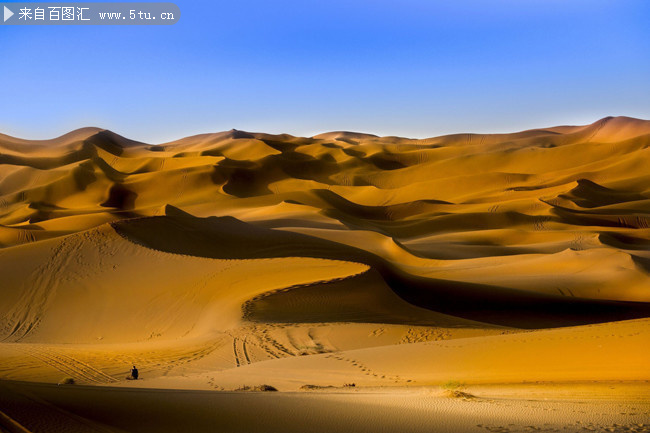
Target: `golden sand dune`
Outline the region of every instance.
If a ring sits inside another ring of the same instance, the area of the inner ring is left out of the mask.
[[[434,385],[457,379],[469,383],[540,381],[648,380],[650,291],[650,121],[619,117],[584,126],[563,126],[506,134],[459,134],[420,140],[335,131],[308,138],[237,131],[198,135],[159,145],[134,142],[104,129],[86,128],[47,141],[28,141],[0,135],[0,378],[52,382],[68,376],[81,383],[225,390],[268,382],[288,391],[305,385],[340,386],[351,381],[362,386]],[[145,381],[123,381],[132,362],[141,367]]]

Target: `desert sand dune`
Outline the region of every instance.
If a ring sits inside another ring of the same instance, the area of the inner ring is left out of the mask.
[[[137,142],[100,128],[83,128],[52,140],[32,141],[0,135],[0,379],[54,383],[64,378],[91,385],[227,390],[267,383],[287,392],[309,385],[340,391],[347,382],[363,387],[439,386],[452,380],[470,385],[532,382],[557,383],[612,381],[647,383],[650,354],[650,174],[650,121],[616,116],[584,126],[549,127],[509,134],[457,134],[421,140],[340,131],[305,137],[231,131],[198,135],[158,145]],[[144,381],[124,380],[132,363],[140,366]]]

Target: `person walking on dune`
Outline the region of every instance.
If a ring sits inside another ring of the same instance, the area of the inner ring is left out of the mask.
[[[131,370],[131,376],[133,380],[137,380],[138,378],[139,373],[138,370],[134,364]]]

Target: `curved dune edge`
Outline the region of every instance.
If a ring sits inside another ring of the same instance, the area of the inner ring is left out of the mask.
[[[195,338],[238,327],[242,322],[242,304],[263,293],[276,291],[294,286],[306,286],[333,280],[343,280],[365,272],[369,267],[358,263],[301,257],[242,259],[222,259],[206,258],[157,251],[126,240],[115,232],[111,226],[104,226],[67,237],[10,249],[2,257],[2,271],[12,278],[4,294],[7,302],[3,303],[1,337],[4,342],[63,343],[126,343],[158,339]],[[25,257],[40,258],[41,266],[25,266]]]
[[[437,385],[449,379],[480,383],[532,381],[649,380],[639,361],[648,358],[650,243],[650,121],[618,117],[604,119],[583,127],[554,127],[509,134],[459,134],[420,140],[337,131],[308,138],[236,131],[200,135],[159,145],[135,142],[107,130],[86,128],[49,141],[33,142],[0,135],[0,274],[4,282],[0,307],[0,378],[53,382],[72,376],[78,383],[233,389],[249,380],[275,379],[282,389],[353,382],[363,386]],[[146,380],[136,384],[123,381],[132,363],[139,365]],[[600,336],[614,349],[612,355],[599,352]],[[526,332],[520,330],[574,326],[582,327]],[[483,359],[489,348],[495,357]]]

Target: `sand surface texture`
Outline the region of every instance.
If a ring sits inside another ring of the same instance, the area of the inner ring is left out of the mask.
[[[48,141],[27,141],[0,134],[0,380],[0,411],[10,418],[32,419],[15,408],[18,401],[28,399],[20,408],[48,406],[54,419],[64,413],[101,431],[167,431],[129,417],[126,401],[140,395],[150,411],[161,394],[161,407],[189,405],[198,432],[214,421],[191,401],[211,406],[232,405],[275,415],[267,430],[279,429],[280,420],[294,417],[293,431],[304,431],[304,419],[321,420],[309,431],[398,431],[430,431],[434,419],[449,419],[447,432],[461,425],[479,431],[534,431],[533,427],[564,431],[649,431],[648,394],[650,362],[650,121],[616,116],[585,126],[563,126],[506,134],[460,134],[420,140],[344,132],[327,133],[308,138],[236,131],[199,135],[160,145],[135,142],[107,130],[85,128]],[[540,413],[525,412],[531,386],[543,394]],[[221,431],[255,431],[253,418],[223,424]],[[562,404],[579,408],[579,399],[593,416],[591,428],[577,413],[563,411]],[[26,428],[31,431],[74,431],[52,422]],[[564,419],[552,423],[553,402],[571,397],[572,389],[582,397],[556,404]],[[276,387],[281,393],[230,392],[264,385]],[[107,400],[105,412],[90,413],[84,404]],[[141,381],[125,380],[133,363],[140,369]],[[66,380],[77,385],[36,385],[23,382],[54,384]],[[113,410],[125,423],[107,420]],[[333,413],[347,414],[336,420],[325,419]],[[474,411],[479,422],[462,418]],[[410,413],[411,423],[398,420]]]

